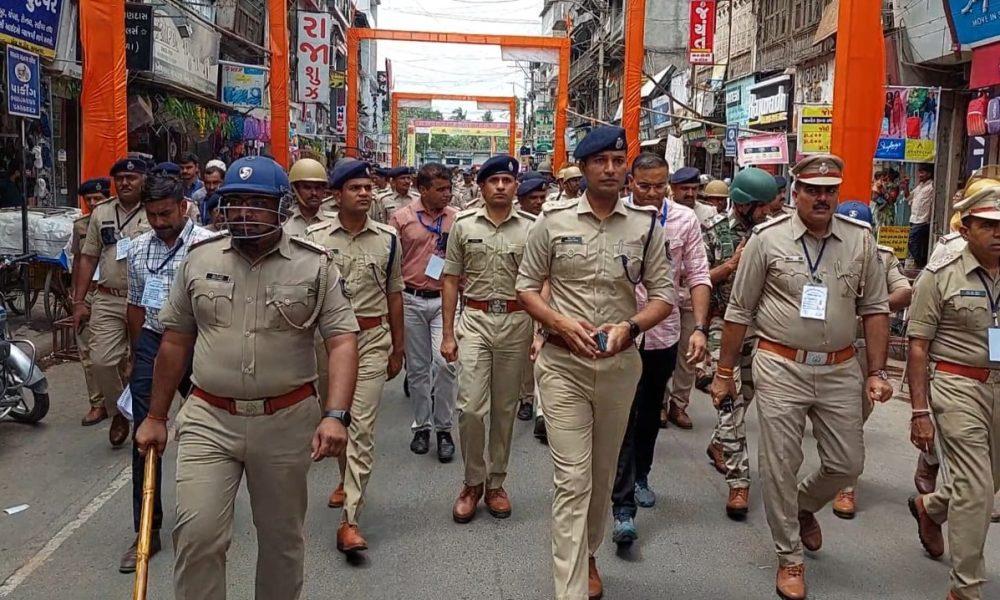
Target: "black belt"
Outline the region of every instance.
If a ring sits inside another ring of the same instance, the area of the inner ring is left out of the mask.
[[[440,298],[441,294],[440,290],[427,290],[405,287],[404,292],[408,294],[423,298],[433,299]]]

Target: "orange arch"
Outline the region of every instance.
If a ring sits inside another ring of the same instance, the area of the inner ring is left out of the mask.
[[[429,93],[393,92],[391,101],[390,118],[391,162],[392,166],[399,166],[399,151],[397,135],[399,103],[406,100],[452,100],[481,102],[501,104],[506,102],[510,115],[508,130],[509,138],[509,152],[511,156],[516,156],[516,125],[517,121],[516,100],[513,96],[489,96]]]
[[[359,55],[360,43],[362,39],[476,45],[491,45],[515,48],[546,49],[556,50],[559,54],[556,111],[554,127],[553,163],[566,160],[565,137],[567,119],[570,55],[570,38],[564,37],[529,36],[425,32],[360,28],[350,28],[347,33],[347,59],[346,138],[348,155],[357,157],[358,151],[358,105],[359,97],[357,81],[359,69]],[[511,121],[512,131],[516,131],[516,121],[512,116]],[[396,125],[392,124],[392,135],[395,135]],[[513,146],[513,134],[511,151],[517,151]],[[393,143],[394,154],[398,151]]]

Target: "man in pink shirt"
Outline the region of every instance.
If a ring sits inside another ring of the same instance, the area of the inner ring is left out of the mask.
[[[711,289],[709,267],[700,222],[694,210],[665,198],[669,169],[667,162],[658,155],[643,152],[633,161],[631,172],[632,203],[642,206],[656,206],[660,211],[659,222],[664,228],[669,248],[664,248],[672,265],[675,288],[682,297],[690,296],[697,328],[690,337],[687,348],[678,349],[681,328],[679,311],[672,311],[668,318],[645,333],[639,347],[643,367],[622,446],[612,495],[614,520],[613,540],[618,544],[630,544],[638,537],[634,521],[638,506],[653,507],[656,497],[648,482],[659,425],[660,410],[665,389],[681,350],[692,364],[704,359],[707,345],[707,321]],[[645,306],[646,290],[639,284],[636,290],[639,307]]]
[[[455,366],[446,362],[440,353],[442,334],[441,282],[448,235],[458,211],[449,205],[452,199],[451,180],[448,168],[439,163],[427,163],[417,172],[416,183],[421,197],[393,212],[388,223],[398,231],[401,249],[401,265],[404,284],[404,321],[407,373],[414,414],[412,428],[414,435],[409,449],[416,454],[428,453],[431,427],[436,430],[438,460],[448,463],[454,457],[455,448],[451,433],[455,403]]]

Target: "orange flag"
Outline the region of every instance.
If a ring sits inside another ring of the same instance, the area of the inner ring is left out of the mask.
[[[840,199],[870,202],[873,170],[873,160],[881,128],[886,80],[884,38],[881,20],[881,3],[870,0],[840,0],[837,40],[831,151],[845,160],[845,177],[841,186]]]

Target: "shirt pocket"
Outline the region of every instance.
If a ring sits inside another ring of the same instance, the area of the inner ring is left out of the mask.
[[[367,253],[362,256],[360,260],[360,264],[355,266],[355,271],[361,271],[356,274],[355,280],[358,286],[374,287],[385,293],[387,286],[387,276],[388,254]]]
[[[809,283],[811,279],[804,262],[791,262],[778,260],[772,263],[769,275],[773,276],[776,287],[793,298],[800,299],[804,285]]]
[[[639,284],[643,275],[643,246],[639,244],[635,244],[623,243],[619,251],[611,252],[613,263],[607,271],[616,276],[623,274],[631,284]]]
[[[990,327],[991,321],[990,309],[987,307],[988,301],[985,297],[956,295],[946,300],[946,310],[954,311],[959,325],[969,331],[984,332]]]
[[[523,244],[510,243],[504,245],[501,256],[502,274],[508,279],[512,281],[516,280],[517,274],[524,255],[525,245]]]
[[[863,261],[853,261],[845,265],[841,262],[836,263],[836,276],[842,287],[841,293],[844,298],[858,298],[862,296],[861,280],[863,267]]]
[[[294,326],[302,326],[311,315],[316,301],[315,292],[309,285],[302,284],[298,285],[271,285],[266,288],[266,328],[277,330],[291,330],[298,328]]]
[[[589,247],[586,243],[573,244],[561,243],[556,246],[553,252],[552,265],[551,269],[553,277],[565,280],[580,280],[585,278],[589,272],[593,272],[593,265],[589,265],[587,260]]]
[[[485,243],[470,243],[465,252],[467,256],[466,260],[465,271],[468,276],[476,276],[480,275],[486,270],[489,263],[489,250]]]
[[[192,296],[193,310],[197,322],[219,327],[229,327],[232,323],[234,283],[230,282],[200,279],[193,282]]]

